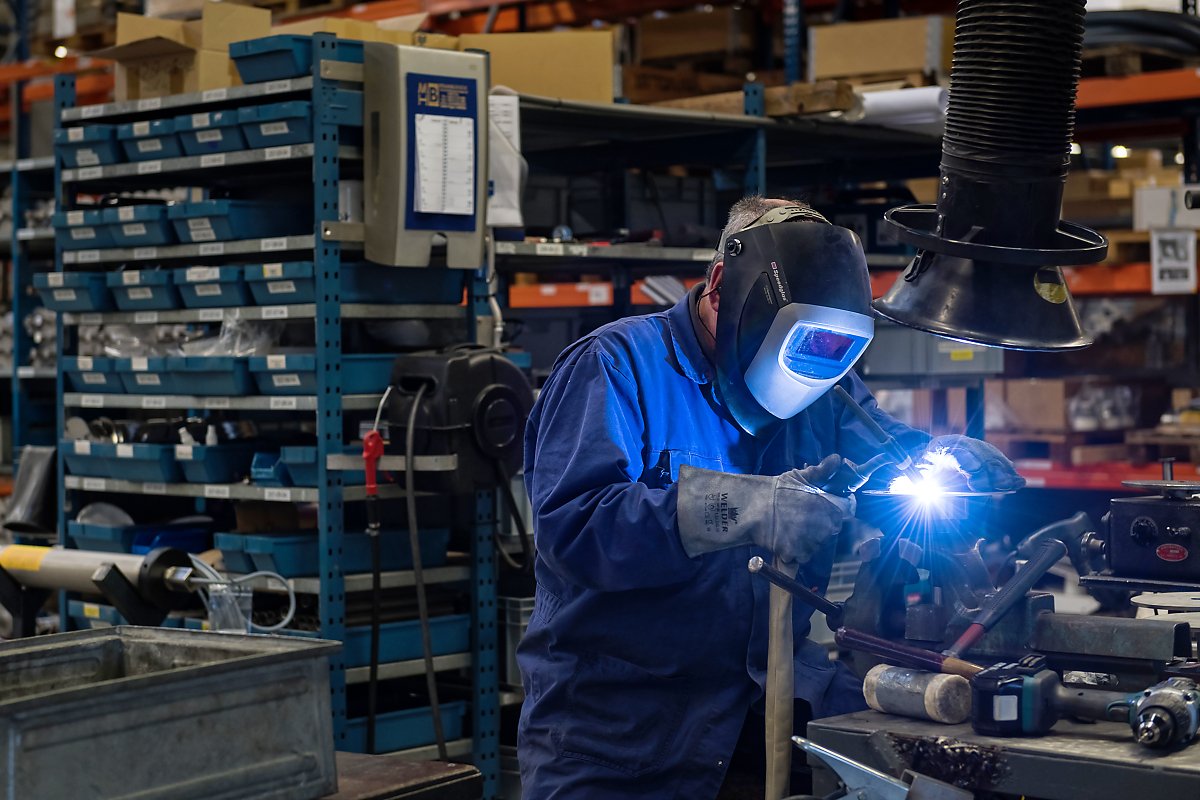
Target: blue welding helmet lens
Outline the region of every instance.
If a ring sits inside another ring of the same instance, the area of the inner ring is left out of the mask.
[[[815,379],[838,379],[847,372],[871,338],[856,336],[802,323],[795,326],[784,345],[781,357],[784,368],[799,376]]]

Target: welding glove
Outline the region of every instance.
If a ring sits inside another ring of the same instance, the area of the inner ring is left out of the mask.
[[[767,549],[787,561],[806,562],[839,530],[844,520],[853,513],[853,499],[826,494],[818,488],[830,479],[842,464],[840,456],[831,455],[817,465],[790,471],[778,476],[731,474],[686,466],[681,467],[678,482],[677,514],[680,537],[685,551],[690,557],[743,545],[754,545]]]
[[[960,435],[945,435],[934,438],[927,447],[925,458],[935,462],[945,453],[955,458],[959,472],[965,475],[969,490],[980,492],[998,492],[1013,491],[1025,487],[1025,480],[1017,472],[1011,461],[996,447],[984,441]]]

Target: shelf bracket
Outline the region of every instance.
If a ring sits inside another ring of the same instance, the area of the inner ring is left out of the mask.
[[[339,61],[323,60],[320,63],[320,74],[323,79],[337,81],[361,83],[364,81],[364,64]]]

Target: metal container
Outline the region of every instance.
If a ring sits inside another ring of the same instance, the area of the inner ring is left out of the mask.
[[[136,798],[140,800],[316,799],[336,791],[328,658],[340,648],[340,643],[287,637],[232,635],[189,630],[123,626],[0,643],[0,732],[6,747],[0,773],[3,800],[42,798]]]

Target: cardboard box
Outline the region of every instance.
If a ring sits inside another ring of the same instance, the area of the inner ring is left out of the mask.
[[[1177,228],[1200,229],[1200,209],[1187,209],[1184,202],[1186,191],[1200,191],[1200,185],[1173,186],[1149,186],[1138,188],[1134,193],[1133,213],[1135,230],[1147,231],[1159,228]]]
[[[754,47],[755,19],[750,8],[717,7],[706,11],[694,11],[658,16],[644,16],[638,20],[636,31],[636,62],[641,63],[699,56],[744,53],[752,51]]]
[[[810,27],[809,31],[807,79],[811,81],[832,78],[875,76],[915,73],[929,73],[940,77],[949,75],[953,43],[954,19],[950,16],[924,16]]]
[[[412,32],[405,30],[386,30],[369,21],[325,17],[277,26],[271,29],[271,34],[310,35],[316,33],[330,33],[342,38],[405,45],[412,44]]]
[[[593,102],[612,102],[614,95],[614,38],[611,30],[497,34],[469,34],[459,37],[459,50],[480,49],[490,53],[491,85],[503,85],[525,94]]]

